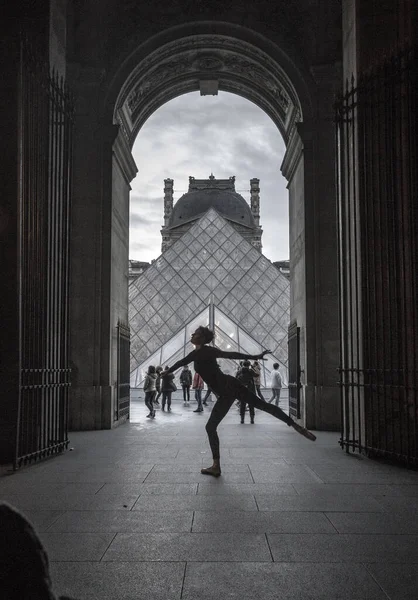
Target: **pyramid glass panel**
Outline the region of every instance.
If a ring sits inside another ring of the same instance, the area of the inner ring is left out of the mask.
[[[222,330],[226,335],[237,343],[238,337],[238,328],[235,323],[226,317],[226,315],[219,310],[215,308],[215,317],[214,321],[216,326]]]
[[[150,353],[154,358],[167,345],[164,356],[166,362],[172,356],[191,351],[189,323],[193,323],[193,328],[199,325],[209,325],[218,331],[223,343],[232,342],[239,345],[244,352],[264,348],[264,341],[271,342],[278,350],[273,359],[281,363],[285,372],[287,365],[287,328],[289,320],[289,283],[285,276],[248,241],[223,217],[211,208],[205,215],[190,225],[189,229],[162,255],[154,261],[148,269],[130,284],[129,293],[132,300],[129,312],[130,325],[132,331],[131,358],[132,372],[143,373],[143,363],[149,360]],[[233,371],[236,367],[234,361],[222,361]],[[272,369],[265,368],[264,380]],[[143,375],[134,376],[135,381]],[[214,308],[209,311],[208,303]],[[181,339],[183,346],[178,348]]]
[[[240,350],[238,345],[236,341],[235,341],[228,335],[219,329],[219,327],[215,326],[215,346],[224,351],[231,352],[239,352]]]

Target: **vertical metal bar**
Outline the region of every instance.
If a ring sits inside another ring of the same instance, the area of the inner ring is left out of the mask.
[[[401,73],[401,81],[399,82],[400,96],[397,106],[399,112],[397,116],[397,134],[395,137],[396,150],[398,158],[397,164],[398,186],[398,192],[400,200],[400,218],[401,230],[400,240],[401,284],[402,312],[400,326],[403,343],[402,354],[403,373],[402,376],[402,395],[401,402],[405,403],[407,448],[407,460],[410,461],[410,435],[408,402],[409,392],[408,387],[409,371],[408,366],[410,361],[408,339],[409,318],[408,293],[409,282],[414,277],[414,273],[409,273],[406,244],[409,242],[409,226],[405,204],[409,199],[404,179],[405,177],[403,160],[405,151],[404,144],[404,121],[405,117],[404,110],[404,103],[402,85],[402,70]]]
[[[359,105],[360,99],[357,87],[357,91],[353,92],[353,116],[352,149],[352,157],[351,161],[353,176],[352,192],[353,200],[353,246],[354,254],[351,263],[354,263],[354,278],[353,282],[354,290],[354,314],[352,330],[353,332],[353,341],[352,339],[354,361],[352,366],[353,370],[353,390],[356,394],[356,404],[353,408],[353,413],[357,413],[358,447],[360,450],[362,446],[361,431],[361,408],[360,377],[360,310],[359,277],[361,276],[358,246],[359,245],[358,224],[358,214],[357,205],[359,201],[357,179],[359,175],[355,166],[358,162],[359,111]]]

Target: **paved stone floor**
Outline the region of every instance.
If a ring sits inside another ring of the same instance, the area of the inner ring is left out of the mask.
[[[55,592],[86,600],[178,600],[255,600],[388,600],[416,600],[418,596],[418,473],[346,454],[337,446],[338,434],[319,432],[316,444],[308,441],[268,415],[257,412],[255,425],[241,425],[234,406],[220,428],[223,459],[223,476],[217,480],[200,475],[200,467],[211,463],[204,427],[207,414],[193,414],[194,404],[186,409],[176,400],[171,414],[158,411],[155,421],[147,421],[143,404],[133,403],[133,419],[137,421],[111,431],[71,433],[71,452],[0,479],[0,497],[22,510],[35,525],[49,553]]]

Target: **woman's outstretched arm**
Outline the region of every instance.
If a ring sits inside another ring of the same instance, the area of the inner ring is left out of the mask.
[[[217,358],[244,359],[264,359],[264,355],[271,353],[271,350],[266,350],[256,355],[252,355],[243,353],[235,352],[231,352],[223,351],[217,348]]]
[[[172,373],[181,367],[187,365],[193,361],[196,352],[194,349],[192,352],[182,359],[181,359],[175,363],[169,368],[168,373]]]

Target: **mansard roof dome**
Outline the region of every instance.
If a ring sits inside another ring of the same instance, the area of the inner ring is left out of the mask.
[[[254,219],[248,204],[242,196],[235,191],[235,178],[232,177],[227,180],[217,180],[212,176],[207,180],[195,180],[192,176],[189,180],[189,191],[180,198],[174,206],[168,225],[169,228],[178,227],[184,223],[189,222],[198,218],[212,208],[227,219],[251,228],[255,227]]]

